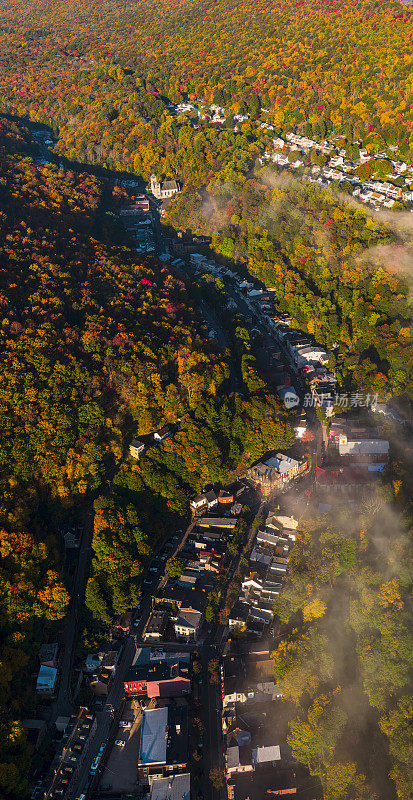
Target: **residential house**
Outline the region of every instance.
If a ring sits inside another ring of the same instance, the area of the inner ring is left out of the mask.
[[[337,448],[339,456],[349,462],[356,464],[362,464],[379,465],[387,462],[389,454],[389,442],[379,436],[376,429],[344,423],[334,423],[331,427],[329,439],[330,444]]]
[[[173,609],[190,608],[191,610],[202,611],[206,604],[206,589],[202,586],[197,587],[196,591],[193,589],[188,590],[177,585],[177,583],[171,580],[168,580],[163,590],[158,594],[153,597],[153,601],[156,607],[166,607]],[[169,613],[170,618],[174,617],[172,609]]]
[[[224,505],[230,505],[230,506],[234,504],[234,495],[233,493],[223,489],[222,488],[219,492],[218,497],[218,503]]]
[[[152,783],[151,789],[150,800],[191,800],[190,783],[190,772],[180,774],[173,774],[172,776],[163,778],[155,778]]]
[[[281,761],[280,747],[272,745],[270,746],[263,746],[252,749],[252,761],[255,769],[258,766],[266,764],[271,763],[275,766],[276,762]]]
[[[97,720],[87,708],[81,707],[77,715],[72,716],[66,729],[61,743],[60,752],[56,756],[52,764],[47,788],[43,796],[45,800],[64,800],[72,796],[74,787],[79,774],[80,769],[97,729]]]
[[[331,489],[334,488],[334,496],[339,495],[357,494],[373,482],[377,476],[377,472],[369,470],[365,467],[352,467],[342,467],[316,468],[316,485],[318,490],[325,490],[329,497],[331,497]]]
[[[154,440],[160,442],[167,438],[171,437],[173,434],[173,426],[168,423],[167,423],[158,431],[157,431],[153,434]]]
[[[268,600],[274,600],[280,593],[282,585],[279,581],[262,578],[257,572],[251,572],[243,581],[241,587],[245,597],[247,597],[252,589],[262,598]],[[286,574],[282,572],[279,574]]]
[[[274,550],[270,546],[262,545],[257,542],[254,546],[252,551],[250,555],[250,562],[254,562],[254,569],[259,564],[268,569],[272,561]]]
[[[298,520],[293,517],[283,514],[277,513],[273,513],[268,516],[266,523],[266,527],[272,529],[270,528],[282,529],[286,529],[290,531],[296,530],[298,526]]]
[[[85,673],[92,673],[99,669],[101,665],[103,654],[88,654],[85,660],[84,669]]]
[[[46,667],[50,667],[57,668],[58,663],[58,659],[59,647],[58,643],[44,643],[41,647],[38,654],[40,664]]]
[[[245,629],[249,615],[250,611],[250,607],[248,603],[238,600],[233,607],[229,615],[228,623],[230,631],[239,630]]]
[[[134,439],[131,443],[129,447],[129,452],[132,457],[139,460],[140,457],[144,452],[146,448],[145,444],[141,440]]]
[[[276,455],[266,460],[265,464],[277,471],[280,477],[281,482],[281,486],[284,486],[287,482],[301,474],[307,469],[307,461],[304,459],[297,460],[283,453],[277,453]]]
[[[236,518],[226,517],[202,517],[197,521],[197,526],[201,528],[219,528],[233,530],[236,526],[238,521]]]
[[[117,641],[111,641],[106,652],[102,653],[101,668],[103,670],[107,670],[114,673],[116,670],[118,662],[123,651],[124,644],[119,640]]]
[[[277,489],[281,489],[282,485],[282,478],[277,469],[274,468],[263,462],[260,462],[247,470],[247,478],[256,488],[260,488],[262,493],[267,496]]]
[[[95,695],[100,696],[106,696],[108,695],[113,681],[114,671],[109,669],[102,669],[91,676],[89,683],[89,688]]]
[[[168,616],[165,612],[153,610],[143,633],[143,639],[146,641],[160,641],[162,638],[165,632],[168,620]]]
[[[177,637],[186,641],[196,641],[202,624],[203,614],[197,611],[182,608],[174,625],[175,632]]]
[[[124,687],[125,695],[129,697],[142,694],[152,698],[180,697],[190,692],[189,664],[178,659],[174,663],[164,660],[140,664],[136,663],[129,668],[124,681]]]
[[[235,745],[231,745],[227,748],[225,758],[227,777],[237,774],[253,772],[253,766],[251,762],[251,748],[248,744],[243,746]]]
[[[194,497],[190,502],[190,506],[191,510],[194,515],[202,514],[208,508],[208,504],[205,493],[201,493]]]
[[[45,698],[53,698],[57,684],[58,672],[57,668],[41,665],[37,678],[36,685],[36,692],[41,696]]]
[[[192,511],[194,515],[200,514],[207,510],[209,510],[218,506],[218,498],[216,494],[213,490],[209,491],[198,495],[190,501],[190,506]]]

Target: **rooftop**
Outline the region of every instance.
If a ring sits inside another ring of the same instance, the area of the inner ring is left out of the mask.
[[[162,634],[165,629],[167,621],[167,616],[165,612],[159,611],[153,611],[150,616],[147,625],[145,629],[145,634],[157,633]]]
[[[248,617],[250,608],[248,603],[245,603],[239,600],[234,604],[234,605],[228,617],[232,620],[240,620],[246,622]]]
[[[36,686],[37,691],[53,690],[55,686],[57,678],[57,669],[53,667],[49,667],[42,665],[40,668],[37,679]]]
[[[252,760],[254,764],[260,764],[270,762],[279,761],[281,760],[280,747],[273,745],[271,746],[265,746],[254,748],[252,751]]]
[[[164,778],[155,778],[152,784],[150,800],[190,800],[190,773],[183,773]]]
[[[198,611],[194,611],[185,609],[182,609],[180,613],[176,622],[176,625],[187,627],[196,630],[199,626],[202,618],[202,614]]]
[[[270,466],[275,468],[280,474],[282,474],[288,471],[292,468],[299,465],[298,461],[282,453],[277,453],[276,456],[269,458],[265,463]]]
[[[238,520],[236,518],[226,517],[203,517],[198,520],[197,525],[200,527],[210,527],[235,528]]]
[[[167,741],[168,719],[168,708],[157,708],[144,711],[142,720],[141,741],[140,745],[139,764],[143,765],[154,764],[166,764]]]
[[[161,661],[144,664],[136,664],[130,667],[125,678],[125,682],[144,681],[158,681],[169,680],[176,677],[188,677],[189,671],[188,663],[181,663],[178,659],[173,663],[165,661]]]

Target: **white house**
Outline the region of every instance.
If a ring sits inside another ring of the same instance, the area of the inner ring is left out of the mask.
[[[174,627],[177,637],[184,639],[187,641],[195,641],[197,638],[199,630],[201,626],[203,617],[202,613],[194,610],[181,609],[177,620],[175,623]]]

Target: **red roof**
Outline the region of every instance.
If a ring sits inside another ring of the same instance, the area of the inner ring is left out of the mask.
[[[147,683],[147,694],[148,698],[171,697],[175,697],[180,696],[184,693],[189,691],[190,685],[190,680],[179,676],[172,679],[161,681],[152,681]]]

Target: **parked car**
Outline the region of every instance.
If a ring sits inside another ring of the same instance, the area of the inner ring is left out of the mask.
[[[101,757],[97,756],[92,763],[90,769],[90,774],[95,774],[96,771],[99,763],[100,758]]]
[[[119,727],[126,729],[128,729],[132,727],[132,723],[131,721],[121,720],[119,723]]]
[[[125,741],[120,739],[115,741],[115,745],[122,748],[125,746]]]

